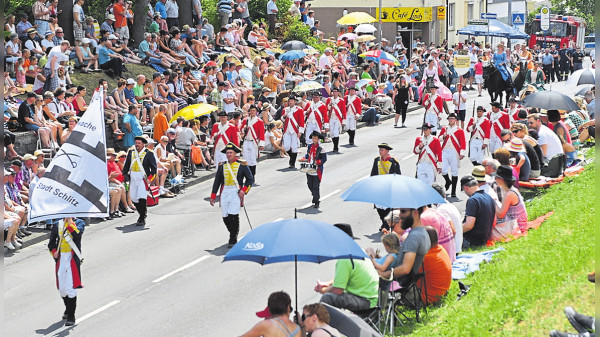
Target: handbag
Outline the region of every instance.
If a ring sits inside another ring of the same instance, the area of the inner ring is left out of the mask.
[[[502,242],[518,234],[519,230],[518,224],[516,219],[512,219],[512,220],[505,222],[500,223],[496,223],[492,230],[490,239],[494,241],[498,241]]]
[[[193,164],[197,165],[202,163],[202,160],[201,147],[196,145],[193,145],[191,148],[191,159]]]

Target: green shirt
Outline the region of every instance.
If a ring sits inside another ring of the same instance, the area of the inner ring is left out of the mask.
[[[133,88],[134,95],[137,97],[140,97],[144,95],[143,85],[139,86],[141,85],[136,84]],[[138,102],[141,102],[143,100],[138,100]]]
[[[151,33],[159,33],[159,26],[157,22],[155,21],[153,21],[150,25],[148,29],[148,32]]]
[[[344,289],[344,291],[367,299],[371,302],[371,307],[376,307],[378,298],[379,277],[377,272],[370,261],[358,259],[341,259],[336,262],[335,278],[332,286],[336,288]],[[352,266],[352,260],[354,264],[354,269]]]

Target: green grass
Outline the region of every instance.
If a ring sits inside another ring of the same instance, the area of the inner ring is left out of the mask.
[[[103,72],[92,73],[88,74],[81,73],[79,70],[75,70],[75,73],[71,75],[72,83],[78,86],[83,84],[87,89],[88,95],[85,100],[91,99],[90,93],[93,93],[93,90],[97,88],[99,80],[102,78],[107,80],[109,84],[109,90],[116,88],[117,83],[117,79],[113,79],[111,78]],[[138,75],[142,74],[152,81],[152,75],[155,71],[152,67],[133,64],[127,64],[126,67],[129,71],[122,74],[123,79],[131,78],[136,79]]]
[[[591,315],[595,313],[594,285],[587,281],[587,273],[595,269],[595,239],[594,228],[595,206],[595,163],[590,163],[582,174],[554,186],[527,204],[528,215],[530,220],[554,210],[554,214],[536,230],[530,230],[528,236],[505,244],[496,244],[507,250],[497,254],[491,263],[482,264],[480,270],[461,281],[472,286],[470,292],[459,301],[455,300],[459,288],[454,281],[446,300],[436,307],[430,308],[422,323],[410,323],[397,329],[397,335],[426,336],[547,336],[551,329],[574,332],[563,313],[564,307],[569,305],[581,312]]]

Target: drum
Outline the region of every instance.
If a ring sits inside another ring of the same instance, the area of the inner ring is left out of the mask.
[[[300,163],[300,171],[304,173],[311,174],[315,174],[317,171],[317,165],[308,163]]]

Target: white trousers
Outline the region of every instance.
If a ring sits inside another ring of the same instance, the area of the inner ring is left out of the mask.
[[[496,135],[494,131],[492,130],[490,137],[489,150],[492,155],[498,148],[499,148],[503,146],[503,144],[502,140],[498,137]]]
[[[61,297],[67,296],[73,298],[77,296],[77,290],[73,288],[73,277],[71,269],[71,265],[72,253],[61,253],[59,267],[57,273],[58,285],[58,289]]]
[[[374,100],[375,103],[383,103],[383,110],[391,110],[392,106],[392,98],[388,96],[383,97],[381,96],[377,96]]]
[[[331,137],[339,137],[342,128],[341,123],[341,121],[336,118],[331,120],[330,119],[329,128],[329,132]]]
[[[217,166],[219,165],[217,164],[227,161],[227,158],[225,154],[220,151],[216,150],[215,151],[214,155],[214,159],[215,161]]]
[[[455,149],[448,146],[442,152],[442,174],[445,175],[450,171],[452,176],[458,176],[459,167],[460,159],[459,155]]]
[[[144,176],[142,172],[131,172],[130,175],[131,180],[129,189],[131,198],[133,202],[138,202],[138,200],[147,198],[147,191],[143,180]]]
[[[356,127],[357,123],[355,115],[351,113],[348,113],[346,121],[346,130],[356,130]]]
[[[438,116],[434,113],[426,113],[425,116],[425,123],[429,123],[433,125],[433,127],[431,130],[431,132],[437,132],[439,125],[439,121]]]
[[[222,214],[222,217],[226,217],[231,214],[231,215],[235,215],[239,214],[241,206],[241,201],[238,192],[237,186],[225,186],[222,191],[220,197],[220,202]]]
[[[425,162],[427,163],[421,163],[417,164],[417,179],[421,180],[427,184],[430,185],[434,183],[436,179],[436,170],[433,164],[429,162]]]
[[[308,144],[312,144],[312,142],[311,135],[313,131],[321,132],[321,130],[319,127],[318,123],[309,123],[311,124],[307,124],[305,130],[305,135],[306,143]]]
[[[290,133],[286,132],[285,134],[284,132],[282,143],[283,141],[283,147],[286,152],[290,150],[290,148],[293,153],[297,153],[300,143],[298,135],[295,133]]]
[[[244,158],[247,162],[249,166],[253,166],[257,165],[258,149],[257,145],[256,144],[253,140],[248,140],[246,139],[243,144],[243,151],[242,153]]]
[[[483,162],[485,151],[482,147],[484,143],[483,140],[475,138],[471,138],[470,145],[470,155],[469,157],[472,162],[476,162],[480,164]]]

